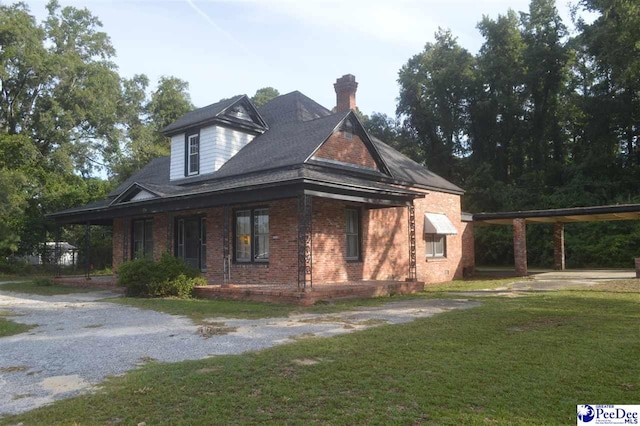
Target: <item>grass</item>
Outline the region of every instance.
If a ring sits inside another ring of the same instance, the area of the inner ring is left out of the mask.
[[[0,291],[8,291],[29,294],[46,295],[44,296],[67,294],[83,292],[95,291],[96,289],[74,287],[55,284],[47,285],[40,285],[33,281],[23,281],[21,282],[13,282],[0,285]]]
[[[636,281],[622,291],[580,291],[576,290],[533,294],[518,298],[481,298],[482,306],[473,309],[454,311],[400,325],[383,325],[360,332],[331,338],[308,337],[294,343],[244,355],[219,357],[173,364],[151,363],[123,376],[110,378],[96,393],[61,401],[22,415],[0,419],[1,424],[137,424],[143,422],[147,424],[403,424],[432,423],[444,425],[475,424],[576,424],[576,404],[591,403],[633,404],[640,400],[640,375],[638,327],[640,320],[640,291],[633,291]]]
[[[229,318],[252,319],[284,317],[299,313],[335,313],[366,306],[378,306],[393,300],[400,300],[425,297],[432,297],[428,293],[459,290],[473,290],[508,286],[511,283],[522,280],[522,278],[484,279],[454,281],[440,284],[428,285],[425,293],[410,295],[351,300],[341,300],[325,304],[319,304],[309,307],[250,302],[251,301],[236,301],[196,299],[158,298],[140,298],[122,297],[105,300],[110,302],[177,315],[188,317],[196,323],[200,323],[206,319],[220,317]]]
[[[13,335],[23,333],[29,330],[35,326],[31,325],[17,323],[4,317],[12,316],[11,312],[0,311],[0,337],[4,337]]]

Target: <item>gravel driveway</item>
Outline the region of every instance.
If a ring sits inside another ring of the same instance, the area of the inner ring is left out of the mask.
[[[213,318],[208,326],[197,325],[187,318],[100,301],[115,294],[105,291],[54,296],[42,296],[3,292],[0,284],[0,311],[16,314],[9,318],[16,322],[38,325],[28,332],[0,339],[0,415],[19,413],[65,398],[89,391],[108,376],[121,374],[151,360],[171,362],[258,350],[293,341],[297,338],[307,336],[330,336],[350,332],[385,323],[401,323],[451,310],[479,306],[478,302],[463,300],[417,300],[392,302],[383,306],[325,315],[311,314],[256,320]]]

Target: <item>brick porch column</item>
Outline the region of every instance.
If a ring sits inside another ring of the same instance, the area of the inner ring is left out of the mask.
[[[520,218],[518,219],[513,219],[514,254],[515,272],[519,275],[526,275],[528,271],[527,264],[526,232],[526,223],[524,218]]]
[[[553,231],[554,249],[554,270],[565,270],[565,261],[564,238],[564,223],[560,222],[555,222]]]

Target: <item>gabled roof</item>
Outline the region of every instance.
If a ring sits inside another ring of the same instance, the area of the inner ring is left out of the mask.
[[[457,194],[462,194],[463,190],[427,169],[376,138],[369,136],[353,112],[333,113],[297,91],[278,97],[256,110],[246,96],[240,96],[190,112],[164,129],[169,133],[223,119],[222,115],[234,105],[239,104],[250,114],[264,124],[264,132],[257,132],[257,136],[214,173],[170,181],[170,160],[168,156],[155,159],[112,191],[106,200],[56,213],[50,216],[60,218],[72,216],[76,217],[83,212],[119,210],[133,206],[161,206],[164,200],[181,200],[185,197],[198,197],[204,194],[219,194],[258,188],[266,185],[277,186],[296,181],[316,187],[322,182],[328,187],[355,187],[364,192],[369,190],[381,193],[394,193],[390,197],[417,197],[413,187]],[[364,170],[344,164],[333,164],[311,159],[312,155],[341,125],[346,118],[353,118],[365,144],[380,165],[379,170],[369,169]]]
[[[410,184],[417,184],[426,188],[459,194],[465,193],[463,189],[427,169],[425,166],[421,165],[383,142],[379,139],[372,136],[370,140],[375,144],[394,178],[400,181]]]
[[[308,121],[327,116],[333,114],[329,110],[298,91],[294,91],[284,95],[279,96],[257,109],[268,124],[275,125],[284,123]]]
[[[235,121],[237,124],[255,128],[260,131],[266,130],[268,126],[260,114],[250,101],[246,95],[240,95],[191,111],[179,118],[174,122],[162,129],[162,133],[169,135],[175,134],[192,127],[199,126],[220,119]],[[227,112],[231,111],[236,105],[242,105],[246,110],[252,121],[238,120]]]
[[[257,137],[243,148],[220,168],[217,172],[213,174],[216,178],[268,169],[297,165],[304,163],[313,151],[327,139],[346,116],[346,113],[330,115],[308,121],[290,121],[275,125],[266,133]]]
[[[169,177],[170,163],[170,156],[155,158],[151,161],[138,172],[127,179],[109,194],[108,197],[114,197],[120,194],[136,182],[142,183],[148,186],[148,184],[163,185],[169,185],[170,181]]]

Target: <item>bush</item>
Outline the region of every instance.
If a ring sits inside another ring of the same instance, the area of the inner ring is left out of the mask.
[[[183,298],[190,298],[192,290],[195,285],[206,285],[204,278],[199,277],[199,272],[185,264],[181,259],[172,256],[165,252],[158,262],[145,258],[136,259],[122,264],[119,269],[118,280],[118,285],[126,288],[126,296],[141,297],[167,297],[171,296]]]
[[[44,277],[39,277],[41,278],[37,278],[33,279],[33,283],[37,286],[51,286],[53,285],[53,281],[52,283],[51,279]]]

